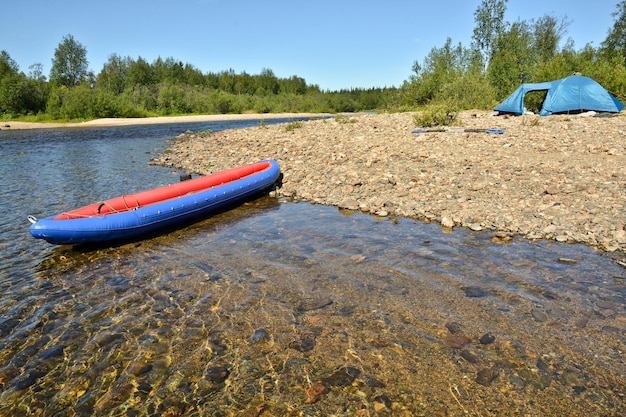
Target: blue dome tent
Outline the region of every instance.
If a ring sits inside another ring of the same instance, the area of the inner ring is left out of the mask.
[[[560,113],[578,113],[586,111],[608,112],[619,113],[625,106],[597,82],[589,77],[578,75],[573,75],[562,79],[549,82],[537,83],[524,83],[499,105],[493,110],[503,113],[510,113],[520,115],[524,113],[524,98],[527,93],[533,91],[547,91],[542,107],[539,114],[545,116]]]

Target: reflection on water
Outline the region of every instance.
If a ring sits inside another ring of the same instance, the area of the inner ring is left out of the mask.
[[[490,234],[457,230],[446,235],[439,226],[402,219],[383,219],[337,209],[265,197],[186,228],[151,240],[95,250],[47,245],[24,237],[28,225],[11,226],[12,234],[2,236],[0,319],[0,415],[131,415],[235,415],[258,416],[281,415],[476,415],[625,415],[626,270],[606,255],[583,246],[517,240],[507,243],[495,242]],[[140,162],[141,170],[162,175],[155,183],[172,174]],[[51,196],[35,182],[36,204]],[[31,195],[17,197],[17,201],[31,201]]]

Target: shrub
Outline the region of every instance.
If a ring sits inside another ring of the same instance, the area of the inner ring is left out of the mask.
[[[414,115],[414,122],[416,126],[421,127],[448,126],[456,124],[458,117],[458,111],[455,106],[445,103],[432,105],[425,108]]]

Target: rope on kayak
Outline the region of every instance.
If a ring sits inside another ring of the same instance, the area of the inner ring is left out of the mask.
[[[125,211],[130,211],[138,209],[141,206],[136,198],[137,197],[130,196],[128,197],[133,197],[135,201],[135,206],[131,208],[126,200],[126,198],[128,196],[125,196],[123,194],[122,199],[127,210]]]
[[[119,213],[120,211],[111,206],[110,204],[105,201],[101,201],[96,211],[99,215],[101,212],[101,210],[103,206],[105,206],[107,207],[113,212]]]

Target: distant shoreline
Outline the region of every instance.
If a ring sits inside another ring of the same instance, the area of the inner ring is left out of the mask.
[[[97,119],[85,122],[32,122],[8,121],[0,123],[0,130],[6,131],[13,130],[38,129],[45,128],[70,128],[93,127],[106,127],[157,124],[203,122],[239,120],[269,119],[288,118],[328,117],[331,114],[311,113],[275,113],[267,114],[252,113],[248,114],[229,114],[207,115],[164,116],[155,117],[133,118],[107,118]]]

